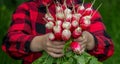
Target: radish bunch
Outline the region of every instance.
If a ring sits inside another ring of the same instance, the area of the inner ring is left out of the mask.
[[[47,5],[46,4],[47,12],[45,15],[44,20],[47,22],[45,26],[47,27],[45,28],[52,30],[52,31],[49,36],[49,39],[52,40],[68,41],[70,38],[75,39],[81,36],[83,31],[88,29],[91,24],[91,20],[92,16],[95,12],[94,13],[92,7],[95,2],[95,0],[93,1],[92,5],[88,6],[90,7],[85,7],[83,4],[84,4],[84,0],[82,4],[82,5],[74,5],[72,0],[70,0],[71,3],[73,8],[72,9],[72,10],[68,8],[66,4],[66,0],[64,0],[64,3],[62,4],[58,3],[60,2],[55,3],[55,10],[56,10],[55,14],[51,14],[49,10]],[[73,49],[74,52],[76,50],[72,48],[74,47],[70,47]]]
[[[49,35],[49,37],[48,38],[53,41],[54,40],[64,41],[66,42],[63,49],[65,55],[62,57],[58,58],[54,58],[49,55],[44,51],[43,50],[43,55],[38,59],[31,64],[102,64],[102,63],[98,61],[96,57],[92,56],[86,52],[82,52],[85,51],[80,47],[82,47],[79,42],[73,40],[76,39],[77,39],[77,38],[82,36],[82,32],[86,30],[88,30],[88,28],[89,28],[91,24],[91,20],[94,15],[98,9],[99,9],[101,5],[99,5],[99,6],[96,10],[95,12],[92,8],[92,7],[95,2],[95,0],[93,1],[92,5],[88,6],[84,6],[84,0],[83,1],[83,2],[81,5],[77,4],[79,5],[74,5],[72,0],[70,0],[70,2],[72,5],[72,9],[69,9],[67,5],[66,4],[66,0],[64,0],[64,3],[62,4],[58,3],[60,2],[55,3],[55,10],[56,10],[55,14],[51,13],[48,8],[50,0],[43,0],[43,4],[46,5],[47,13],[46,13],[44,18],[43,18],[46,22],[45,27],[46,25],[46,28],[52,31]],[[73,50],[71,51],[66,51],[69,47]],[[46,1],[48,2],[45,2]]]

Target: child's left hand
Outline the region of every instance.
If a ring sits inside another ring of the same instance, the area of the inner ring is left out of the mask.
[[[90,50],[92,50],[94,48],[95,44],[93,35],[87,31],[83,31],[82,36],[74,40],[75,41],[79,42],[81,46],[81,49],[79,53],[82,54],[80,53],[84,52],[85,49]]]

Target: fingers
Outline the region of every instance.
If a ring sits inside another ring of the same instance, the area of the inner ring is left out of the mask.
[[[60,54],[49,51],[47,51],[48,54],[55,58],[58,58],[63,56],[65,54],[62,53]]]
[[[77,54],[82,54],[86,48],[86,44],[82,44],[80,50],[75,50],[74,52]]]
[[[62,41],[49,41],[45,44],[48,46],[57,46],[64,45],[66,43]]]
[[[87,34],[90,32],[84,31],[83,30],[82,36],[78,37],[80,38],[75,39],[75,41],[81,42],[85,40],[87,40],[89,35]]]
[[[79,42],[81,45],[87,43],[88,39],[86,35],[84,34],[86,33],[82,34],[83,35],[78,38],[73,40]]]
[[[47,53],[53,57],[58,58],[56,57],[60,57],[64,55],[63,50],[65,42],[61,41],[50,41],[48,40],[45,44],[45,48],[44,49]]]
[[[85,50],[85,48],[83,48],[82,50],[81,48],[80,54],[84,52]]]
[[[86,44],[82,44],[81,46],[81,50],[86,49]]]
[[[87,43],[87,39],[85,37],[82,41],[80,38],[80,42],[79,40],[73,40],[79,42],[80,45],[88,44]]]
[[[62,54],[63,53],[63,49],[58,49],[52,48],[48,48],[47,51],[52,52],[59,54]]]
[[[56,44],[58,45],[53,44],[53,42],[48,42],[46,45],[46,47],[50,48],[48,47],[52,48],[61,49],[63,49],[64,45],[65,44],[58,44],[60,45]],[[56,43],[57,43],[57,42],[56,41]]]
[[[80,42],[84,41],[85,37],[86,36],[81,35],[83,36],[81,36],[78,38],[73,40],[75,41],[79,41]]]
[[[48,46],[47,47],[45,51],[50,55],[53,57],[58,58],[58,57],[62,57],[64,54],[63,53],[63,49],[64,45],[60,44],[62,45],[55,45],[50,43],[46,45]],[[57,43],[57,42],[56,41],[56,43]],[[59,43],[58,42],[58,44],[59,44]]]
[[[51,43],[54,45],[64,45],[66,43],[63,41],[52,41]]]
[[[64,47],[64,45],[60,45],[58,46],[50,46],[53,48],[59,49],[63,49]]]

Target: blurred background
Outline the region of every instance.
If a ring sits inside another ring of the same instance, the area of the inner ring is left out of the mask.
[[[107,30],[107,32],[111,37],[113,40],[115,48],[115,52],[113,56],[103,62],[105,64],[119,64],[120,62],[120,42],[119,44],[120,40],[119,38],[120,36],[120,5],[119,7],[120,3],[120,0],[96,0],[96,2],[94,6],[95,6],[96,9],[97,7],[100,3],[103,3],[102,7],[99,10],[103,18],[103,21],[106,26]],[[0,47],[1,47],[2,41],[3,38],[7,31],[11,21],[11,16],[13,12],[17,7],[17,6],[25,1],[28,1],[26,0],[0,0]],[[0,64],[21,64],[21,61],[19,60],[15,60],[11,58],[5,53],[1,50],[1,48],[0,49]],[[84,1],[89,2],[94,1],[92,0],[86,0]]]

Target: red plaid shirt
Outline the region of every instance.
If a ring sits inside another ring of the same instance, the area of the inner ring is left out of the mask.
[[[25,2],[19,6],[13,14],[12,17],[12,22],[10,26],[7,34],[3,41],[2,48],[2,49],[12,57],[16,59],[21,59],[23,60],[23,64],[31,64],[33,61],[41,56],[41,52],[31,52],[30,47],[31,40],[36,36],[48,33],[51,31],[45,28],[45,24],[46,22],[41,18],[45,16],[46,11],[45,7],[41,1],[43,0],[35,0],[33,1]],[[106,31],[105,27],[101,19],[99,12],[97,12],[92,19],[91,25],[89,29],[87,30],[94,36],[95,44],[96,44],[94,49],[92,50],[86,51],[92,55],[96,56],[100,61],[102,61],[106,59],[112,55],[113,55],[114,49],[113,44],[111,39],[106,32]],[[52,11],[54,10],[54,6],[52,3],[49,7],[50,12],[54,14],[56,14]],[[74,0],[75,2],[75,4],[81,3],[80,0]],[[85,4],[86,7],[91,5],[89,5],[89,4]],[[67,4],[69,4],[69,0],[67,0]]]

